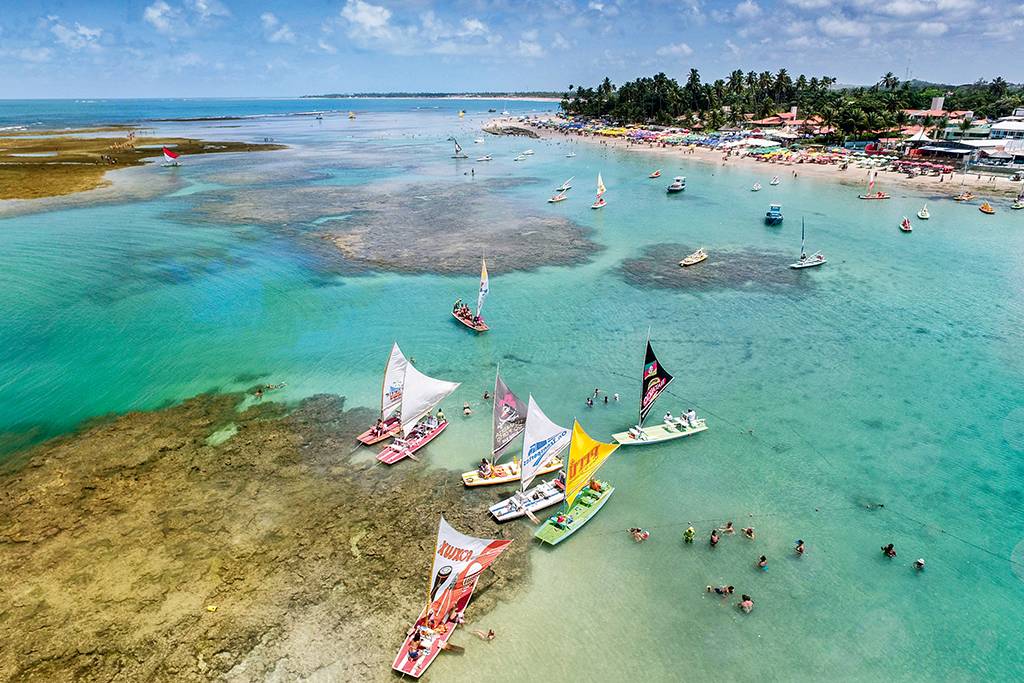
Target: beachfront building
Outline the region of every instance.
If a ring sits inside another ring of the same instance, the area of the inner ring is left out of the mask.
[[[1024,139],[1024,116],[1008,116],[999,119],[997,122],[991,125],[990,138],[998,140],[1007,139]]]

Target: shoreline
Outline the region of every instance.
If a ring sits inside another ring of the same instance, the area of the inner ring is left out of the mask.
[[[543,139],[556,139],[602,146],[622,151],[642,153],[680,160],[691,160],[721,166],[737,166],[751,170],[761,169],[768,175],[777,175],[783,179],[794,176],[821,179],[864,190],[869,169],[849,168],[843,172],[837,164],[795,163],[772,163],[744,155],[730,155],[727,161],[723,161],[723,152],[696,145],[662,147],[649,143],[635,143],[625,139],[601,136],[563,133],[536,126],[533,121],[518,125],[515,119],[502,117],[488,122],[486,126],[526,125]],[[986,200],[983,194],[1000,199],[1013,199],[1022,185],[1007,178],[996,177],[993,182],[984,176],[956,172],[939,177],[925,176],[907,177],[904,173],[875,169],[877,173],[876,187],[883,190],[895,186],[938,195],[945,195],[951,200],[963,187],[973,190],[978,196],[965,205]]]

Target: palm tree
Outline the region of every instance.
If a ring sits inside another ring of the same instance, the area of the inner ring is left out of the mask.
[[[898,87],[900,82],[898,78],[897,79],[892,71],[888,72],[881,78],[879,82],[886,90],[890,91],[894,90]]]

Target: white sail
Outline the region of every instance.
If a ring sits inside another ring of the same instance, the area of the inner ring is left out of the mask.
[[[528,404],[521,466],[522,490],[528,489],[538,471],[569,446],[571,434],[569,430],[554,423],[542,412],[530,394]]]
[[[599,197],[606,192],[606,188],[603,181],[601,174],[599,172],[597,179],[597,196]]]
[[[485,259],[482,259],[481,273],[477,304],[477,315],[479,316],[486,298],[489,293],[489,279]]]
[[[421,418],[432,411],[434,407],[457,389],[460,383],[431,378],[417,370],[412,364],[407,364],[400,408],[403,432],[406,436]]]
[[[381,414],[381,419],[387,419],[396,407],[401,404],[408,361],[400,349],[397,343],[394,343],[384,375],[382,387]]]

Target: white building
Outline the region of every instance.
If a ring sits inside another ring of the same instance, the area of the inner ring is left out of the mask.
[[[990,134],[990,139],[1024,139],[1024,116],[1010,116],[999,119],[996,123],[992,124]]]

